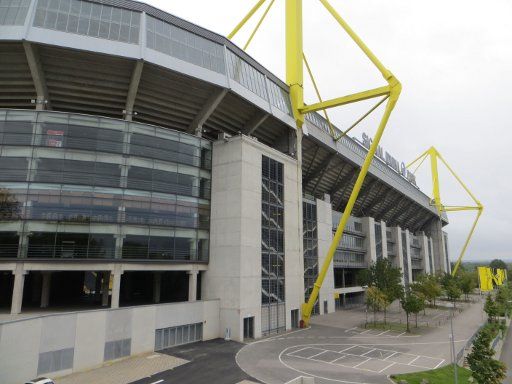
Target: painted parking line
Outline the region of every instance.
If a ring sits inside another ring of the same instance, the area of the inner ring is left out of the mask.
[[[382,373],[383,372],[387,369],[391,367],[397,363],[395,363],[394,362],[390,364],[384,368],[379,371],[378,373]]]

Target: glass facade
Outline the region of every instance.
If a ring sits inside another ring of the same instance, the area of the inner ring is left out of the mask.
[[[208,141],[173,130],[112,119],[64,113],[0,110],[0,222],[9,223],[8,230],[0,232],[0,248],[7,250],[2,255],[26,257],[61,258],[117,258],[183,260],[207,260],[208,253],[211,171],[211,145]]]
[[[307,200],[303,200],[303,246],[304,268],[304,292],[305,302],[308,301],[318,275],[318,244],[317,221],[317,213],[316,204]],[[319,302],[318,298],[313,309],[313,314],[319,314]]]
[[[261,204],[262,220],[261,226],[262,274],[262,334],[268,334],[274,332],[279,332],[285,329],[285,274],[284,251],[284,165],[263,155],[262,160],[262,200]]]
[[[30,3],[30,0],[0,0],[0,25],[10,25],[19,26],[24,25]]]
[[[211,41],[205,38],[150,16],[147,16],[147,47],[182,60],[219,73],[225,73],[224,56],[224,47],[220,44]]]
[[[101,4],[78,0],[38,0],[33,25],[38,27],[94,37],[135,44],[139,43],[139,37],[141,13],[137,12]]]

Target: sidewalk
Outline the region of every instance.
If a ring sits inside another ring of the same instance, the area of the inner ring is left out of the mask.
[[[157,373],[175,368],[188,362],[187,360],[182,359],[167,355],[153,352],[154,353],[145,354],[108,363],[99,368],[62,377],[55,380],[56,384],[124,384],[139,380],[153,375]]]

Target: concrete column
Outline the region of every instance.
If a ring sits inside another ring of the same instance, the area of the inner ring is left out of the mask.
[[[422,233],[418,236],[420,241],[421,251],[422,260],[423,272],[426,274],[430,274],[429,255],[429,251],[428,247],[429,243],[429,239],[427,237],[424,233]]]
[[[333,232],[332,206],[330,202],[330,196],[326,195],[323,200],[317,199],[316,201],[317,217],[317,232],[318,254],[318,269],[320,269],[324,262],[329,248],[332,242]],[[320,313],[324,314],[324,302],[326,299],[328,303],[327,307],[328,313],[335,312],[334,285],[334,272],[333,263],[332,261],[319,293]]]
[[[398,226],[394,227],[392,231],[393,231],[395,239],[396,239],[395,244],[395,248],[396,260],[395,267],[401,268],[400,269],[402,273],[402,285],[405,285],[404,268],[404,259],[402,241],[402,229]]]
[[[24,284],[25,276],[27,272],[23,270],[23,264],[18,264],[13,272],[14,276],[14,282],[12,298],[11,309],[11,314],[17,314],[21,313],[23,297]]]
[[[104,271],[106,272],[102,272],[102,280],[101,284],[102,298],[102,306],[107,307],[108,305],[109,299],[109,295],[110,275],[110,271]],[[98,278],[99,276],[99,272],[98,272]]]
[[[123,273],[122,269],[121,271],[121,266],[116,265],[113,272],[112,296],[111,301],[111,308],[119,308],[120,284],[121,282],[121,277]]]
[[[125,235],[116,235],[114,236],[115,240],[115,251],[114,257],[117,259],[121,259],[122,257],[122,251]],[[120,214],[124,215],[124,208],[117,212]]]
[[[431,223],[427,231],[432,239],[433,261],[434,259],[435,272],[447,272],[448,268],[446,264],[446,258],[444,242],[444,238],[442,228],[441,220],[436,218]]]
[[[382,250],[383,258],[387,259],[388,258],[387,241],[387,226],[385,222],[384,221],[380,221],[381,227],[382,248]]]
[[[153,302],[156,303],[160,303],[161,293],[161,279],[162,275],[161,272],[154,272],[153,275]]]
[[[375,222],[374,218],[368,217],[364,217],[362,220],[363,233],[365,234],[365,242],[366,253],[365,260],[367,263],[369,265],[376,262],[377,258],[376,253],[376,249],[375,226]]]
[[[432,266],[430,269],[430,273],[433,274],[435,273],[436,269],[435,258],[433,252],[433,243],[432,238],[428,238],[428,239],[430,246],[429,251],[430,257],[432,261]]]
[[[188,271],[187,273],[189,276],[189,286],[188,301],[191,302],[196,301],[197,297],[197,281],[198,271]]]
[[[406,246],[405,248],[407,253],[403,256],[407,258],[408,272],[408,281],[406,281],[406,285],[407,285],[413,281],[412,278],[412,263],[411,258],[410,243],[411,245],[410,233],[408,229],[405,230],[406,238]]]
[[[47,308],[49,304],[51,281],[52,273],[50,272],[43,272],[42,275],[42,279],[41,300],[41,305],[40,303],[41,308]]]

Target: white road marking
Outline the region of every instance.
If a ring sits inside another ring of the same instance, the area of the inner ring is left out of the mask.
[[[371,329],[367,330],[364,331],[359,333],[360,334],[364,334],[371,331]]]
[[[162,379],[157,381],[156,381],[152,383],[149,384],[156,384],[161,383],[165,380]]]
[[[392,366],[396,364],[394,361],[393,363],[392,363],[379,371],[377,372],[380,373],[381,373]]]
[[[383,360],[386,360],[391,357],[399,353],[400,352],[393,352],[392,354],[384,358]]]
[[[405,334],[407,332],[402,332],[404,333],[401,333],[395,337],[399,337]]]
[[[443,359],[440,361],[441,362],[437,364],[433,369],[437,369],[439,366],[445,362],[445,359]]]
[[[349,332],[353,330],[356,330],[357,328],[358,327],[355,327],[345,330],[345,332]]]
[[[374,351],[378,349],[374,348],[370,350],[371,351],[366,352],[360,356],[365,356],[365,355]]]
[[[313,359],[315,357],[325,353],[326,352],[330,352],[327,350],[322,350],[320,353],[313,355],[307,358],[308,359],[312,359],[316,361],[317,360]]]
[[[413,360],[406,364],[409,365],[410,365],[415,361],[421,357],[419,356],[420,355],[416,356]]]
[[[339,352],[339,353],[344,352],[351,349],[356,347],[358,345],[353,345],[340,351]]]
[[[386,330],[386,331],[380,333],[375,336],[380,336],[389,332],[390,332],[390,330]]]
[[[368,358],[366,360],[352,367],[352,368],[356,368],[361,365],[365,363],[370,360],[372,359]]]

